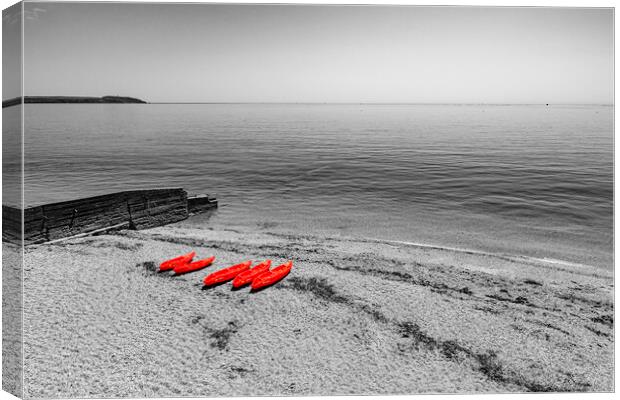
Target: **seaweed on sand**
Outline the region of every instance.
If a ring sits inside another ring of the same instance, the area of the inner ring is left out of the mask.
[[[403,338],[408,338],[412,339],[417,350],[422,345],[428,348],[435,348],[439,347],[439,342],[434,338],[423,332],[417,324],[410,322],[403,322],[398,324],[399,332]]]
[[[159,270],[158,264],[152,261],[144,261],[146,262],[137,263],[135,266],[136,269],[142,269],[142,274],[145,276],[154,275],[160,277],[167,278],[171,278],[172,276]]]
[[[293,277],[289,279],[289,284],[280,287],[284,289],[291,289],[312,294],[318,298],[334,303],[343,304],[370,315],[375,321],[388,325],[394,325],[402,338],[410,342],[412,346],[407,348],[405,343],[399,343],[398,347],[402,352],[412,349],[418,350],[422,349],[438,351],[448,359],[455,362],[467,362],[476,370],[492,381],[504,384],[516,385],[533,392],[548,392],[583,391],[591,386],[588,382],[567,381],[563,386],[542,383],[526,377],[515,371],[506,368],[494,350],[490,349],[481,352],[464,346],[453,340],[442,340],[431,335],[423,330],[417,323],[409,321],[394,321],[387,318],[379,309],[357,302],[350,298],[338,293],[333,285],[329,284],[325,278],[312,277],[308,278],[300,277]],[[513,303],[530,305],[525,297],[518,297],[514,299],[506,299]]]
[[[605,325],[611,328],[613,325],[614,318],[612,314],[607,314],[609,315],[603,315],[591,318],[592,321],[598,323]]]
[[[121,250],[125,250],[136,251],[143,247],[143,243],[133,243],[118,241],[105,241],[94,244],[91,244],[91,247],[102,248],[116,248]]]
[[[303,292],[309,292],[319,298],[330,302],[339,303],[350,303],[350,300],[345,297],[338,294],[335,290],[333,285],[329,284],[325,278],[320,278],[312,277],[310,278],[294,277],[289,278],[290,285],[286,287]]]
[[[209,337],[213,340],[210,345],[213,348],[217,348],[220,350],[227,350],[230,339],[232,335],[238,332],[238,324],[234,321],[230,321],[226,327],[221,329],[211,329]]]

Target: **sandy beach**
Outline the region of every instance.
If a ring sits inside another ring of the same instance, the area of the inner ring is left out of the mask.
[[[446,393],[553,391],[613,391],[613,279],[610,271],[589,267],[361,239],[321,238],[256,231],[200,229],[182,223],[166,227],[70,240],[56,244],[27,247],[24,286],[25,397],[196,396]],[[269,257],[276,263],[292,258],[296,265],[284,282],[255,294],[246,289],[232,292],[230,284],[204,290],[201,281],[207,273],[246,259],[261,260]],[[199,257],[216,255],[216,264],[202,271],[177,277],[155,272],[160,261],[195,249]]]

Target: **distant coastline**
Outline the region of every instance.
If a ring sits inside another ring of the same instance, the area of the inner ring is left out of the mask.
[[[114,103],[121,104],[129,103],[132,104],[145,104],[148,102],[137,98],[122,96],[109,96],[97,97],[75,96],[24,96],[23,101],[25,103],[65,103],[88,104]],[[2,107],[4,108],[20,104],[22,103],[22,98],[20,97],[2,101]]]

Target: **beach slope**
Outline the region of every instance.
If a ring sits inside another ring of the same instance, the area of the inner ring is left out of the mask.
[[[30,246],[26,249],[24,279],[25,397],[131,397],[451,393],[548,391],[613,391],[613,272],[586,266],[386,241],[289,235],[255,230],[200,229],[183,224],[66,241],[55,244]],[[290,275],[277,285],[254,294],[247,289],[232,291],[229,284],[207,289],[201,287],[205,274],[248,259],[259,261],[268,258],[277,264],[291,258],[296,263]],[[198,257],[217,256],[215,264],[203,271],[175,277],[155,271],[161,261],[195,249]]]

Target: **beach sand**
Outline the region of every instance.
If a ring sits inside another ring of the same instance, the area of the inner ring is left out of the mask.
[[[182,223],[149,230],[131,231],[28,247],[25,253],[24,288],[25,397],[97,397],[382,394],[558,391],[613,391],[613,272],[601,268],[384,241],[282,234],[263,230],[203,229]],[[232,292],[230,284],[204,290],[201,283],[206,273],[249,259],[258,261],[271,258],[275,265],[291,258],[295,263],[291,274],[277,285],[254,294],[247,289]],[[199,258],[216,255],[216,263],[205,270],[177,277],[155,272],[159,262],[195,249]]]

